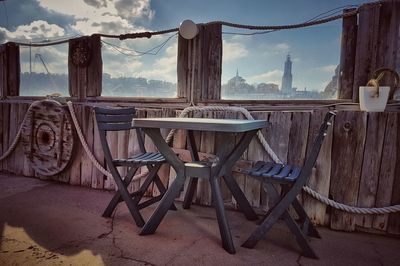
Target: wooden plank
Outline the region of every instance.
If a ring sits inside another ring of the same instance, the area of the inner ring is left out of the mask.
[[[90,44],[91,52],[91,58],[88,66],[87,67],[87,90],[85,94],[87,96],[101,96],[102,88],[102,61],[101,44],[101,40],[100,36],[95,34],[89,37],[88,43]]]
[[[355,112],[339,111],[335,119],[332,152],[332,165],[330,189],[330,194],[335,201],[345,204],[355,206],[357,202],[357,197],[361,172],[363,153],[366,134],[366,112]],[[332,229],[351,231],[355,230],[355,215],[332,209],[330,225]]]
[[[331,177],[331,158],[333,127],[329,127],[328,131],[318,157],[312,173],[308,181],[307,185],[324,196],[328,197]],[[326,205],[317,201],[310,196],[304,194],[303,201],[303,205],[311,220],[316,224],[321,225],[325,225],[325,221]],[[315,138],[318,133],[326,113],[328,109],[324,109],[320,110],[317,110],[312,113],[307,144],[307,154],[309,154]]]
[[[341,45],[340,64],[340,69],[339,84],[338,93],[339,99],[352,99],[353,95],[353,90],[354,72],[356,51],[357,37],[357,14],[349,17],[343,18],[342,27]],[[350,9],[346,9],[342,12],[345,14],[351,12],[355,10],[355,7]]]
[[[222,59],[222,24],[212,24],[204,27],[204,33],[202,36],[202,63],[201,67],[202,83],[201,81],[202,87],[201,100],[216,99],[220,99],[221,85]]]
[[[379,112],[380,113],[369,113],[368,118],[366,141],[365,145],[363,162],[359,189],[357,206],[362,207],[374,207],[375,203],[379,180],[378,180],[382,155],[382,151],[384,140],[386,123],[387,121],[387,114]],[[373,216],[371,215],[360,215],[356,217],[356,226],[367,228],[372,228]]]
[[[70,170],[70,178],[69,183],[72,185],[80,185],[81,183],[81,156],[82,158],[84,152],[83,149],[82,145],[78,137],[76,143],[75,155],[72,162]],[[79,105],[74,105],[74,108],[77,120],[80,126],[83,124],[83,117],[84,107]]]
[[[100,164],[102,166],[105,168],[105,162],[103,150],[98,129],[97,122],[94,115],[92,116],[94,132],[93,133],[93,154],[96,159]],[[97,189],[103,189],[104,185],[104,183],[105,175],[98,170],[94,164],[92,166],[91,187]]]
[[[379,27],[380,29],[378,38],[376,58],[376,68],[388,68],[399,71],[400,69],[400,65],[396,63],[396,53],[400,58],[399,43],[400,11],[400,1],[385,0],[381,4],[379,22]],[[392,87],[389,97],[389,99],[393,99],[392,98],[395,87],[395,80],[392,75],[385,75],[379,84]]]
[[[178,44],[177,67],[177,97],[180,98],[188,97],[190,93],[188,90],[189,86],[189,48],[188,50],[189,44],[189,40],[184,39],[184,38],[179,35],[178,40]]]
[[[84,116],[81,125],[82,130],[90,151],[93,152],[93,132],[94,128],[93,119],[93,113],[90,107],[85,106],[82,111]],[[92,171],[93,165],[88,155],[84,149],[82,149],[81,164],[81,186],[87,187],[91,187],[92,182],[91,177],[92,179]]]
[[[6,129],[5,125],[4,124],[4,118],[3,105],[4,105],[1,101],[0,104],[0,142],[0,157],[4,155],[5,151],[6,151],[3,139],[3,134]],[[0,172],[4,171],[3,170],[3,161],[5,160],[0,160]],[[0,69],[0,76],[1,74],[1,67]],[[0,84],[1,82],[1,75],[0,77]],[[0,53],[0,58],[1,56],[1,51]],[[1,62],[1,57],[0,59],[0,64]],[[0,90],[1,92],[1,87]]]
[[[184,149],[186,148],[186,144],[187,132],[184,130],[176,130],[173,139],[172,148]],[[175,170],[171,167],[170,166],[169,187],[175,179],[176,178],[176,174]],[[181,193],[177,200],[182,202],[184,199],[185,192],[188,184],[188,180],[187,179],[184,186],[184,190]],[[175,112],[175,116],[179,116],[182,112],[178,110]]]
[[[212,202],[211,190],[209,180],[200,178],[198,179],[196,203],[201,205],[210,206]],[[208,131],[201,133],[200,146],[198,146],[198,151],[201,152],[213,154],[215,150],[219,148],[216,145],[216,133]],[[207,118],[214,118],[218,116],[215,112],[204,111],[202,117]]]
[[[20,159],[22,161],[23,167],[22,171],[22,175],[30,177],[33,177],[34,175],[34,171],[30,164],[30,163],[27,157],[24,153],[22,146],[21,148],[21,154],[18,156],[21,156]],[[19,118],[21,126],[23,120],[27,114],[30,104],[21,104],[20,108],[20,118]]]
[[[17,96],[19,95],[20,75],[20,59],[19,46],[12,43],[7,43],[6,49],[7,71],[6,80],[7,78],[7,86],[6,90],[7,96]]]
[[[371,78],[376,68],[377,48],[379,32],[379,25],[380,5],[362,5],[359,9],[359,22],[357,36],[356,52],[354,73],[353,94],[353,101],[358,102],[359,100],[359,86],[365,86],[370,78]]]
[[[117,158],[118,156],[118,131],[109,131],[106,136],[107,142],[109,146],[110,151],[112,158]],[[110,190],[114,190],[116,189],[116,185],[114,179],[111,177],[106,176],[105,180],[104,181],[104,189]]]
[[[145,139],[145,143],[144,143],[146,151],[151,152],[156,152],[157,150],[152,140],[146,134]],[[148,109],[146,113],[146,117],[149,118],[157,118],[162,116],[162,110],[160,109]],[[146,193],[146,195],[150,196],[154,196],[153,195],[154,190],[158,190],[153,188],[153,184],[150,184],[150,185]],[[142,169],[147,171],[147,168],[144,168]]]
[[[139,144],[136,133],[136,130],[130,130],[128,148],[128,155],[131,156],[135,154],[141,153],[140,147]],[[143,183],[143,179],[139,179],[141,180],[136,180],[132,182],[131,183],[128,187],[128,190],[131,192],[137,191],[142,183]],[[142,118],[146,117],[146,110],[144,109],[136,109],[136,117]],[[148,169],[144,168],[142,169],[138,169],[136,173],[137,174],[143,173],[141,172],[143,171],[148,171],[146,170]]]
[[[381,162],[379,175],[378,182],[378,187],[376,195],[375,207],[391,206],[391,199],[393,191],[393,184],[395,176],[396,162],[399,156],[397,147],[393,143],[398,143],[397,134],[399,121],[399,117],[398,113],[387,113],[386,127],[383,144]],[[374,215],[373,226],[374,229],[385,231],[387,230],[388,220],[389,215],[385,214],[386,215]]]
[[[263,129],[262,132],[271,146],[273,150],[279,154],[286,153],[282,150],[285,148],[284,139],[285,134],[283,129],[286,125],[280,123],[281,121],[289,119],[291,114],[283,114],[281,115],[277,113],[271,115],[267,112],[252,112],[251,115],[256,119],[268,119],[268,116],[271,124],[268,128],[266,134],[265,131],[267,129]],[[260,182],[256,179],[251,177],[246,177],[245,184],[244,193],[252,206],[256,207],[260,207],[260,204],[264,207],[268,205],[268,203],[264,201],[261,201],[261,199],[267,199],[267,197],[261,198],[261,194],[264,194],[264,191],[261,191],[261,186]],[[262,160],[260,161],[266,160],[266,154],[264,149],[257,138],[258,137],[254,137],[250,143],[247,152],[247,160],[255,161]],[[287,141],[289,136],[289,130],[287,130]],[[274,134],[283,134],[283,137],[276,135]],[[286,121],[290,125],[290,121]],[[286,149],[288,143],[286,141]],[[275,144],[274,148],[272,146]]]
[[[10,109],[10,123],[8,124],[9,130],[9,136],[8,143],[7,147],[10,147],[15,138],[18,131],[19,123],[18,125],[18,120],[19,104],[15,103],[12,103]],[[14,174],[17,174],[18,170],[18,168],[23,168],[23,165],[19,165],[19,162],[17,157],[16,156],[16,148],[11,154],[8,158],[8,171]]]
[[[395,205],[400,204],[400,140],[400,127],[398,122],[397,125],[397,136],[395,144],[396,148],[396,155],[390,158],[392,160],[396,157],[396,163],[394,169],[394,179],[392,193],[391,201],[391,205]],[[400,213],[398,212],[396,213],[391,213],[389,216],[387,232],[393,234],[400,234]],[[397,123],[399,120],[399,114],[397,114]],[[385,192],[388,193],[388,191]]]
[[[9,147],[9,143],[8,141],[9,137],[10,121],[10,108],[11,104],[7,103],[2,103],[3,109],[2,108],[3,113],[2,118],[3,118],[3,122],[2,126],[4,130],[2,135],[3,151],[2,155],[3,154],[7,151]],[[2,161],[3,165],[3,170],[7,172],[8,170],[8,163],[9,157]]]
[[[307,138],[309,134],[310,114],[309,112],[295,112],[292,114],[292,118],[290,130],[289,140],[288,161],[287,159],[288,164],[303,165],[306,153],[307,145]]]
[[[7,68],[5,50],[6,45],[5,44],[1,44],[0,47],[0,99],[4,99],[6,95],[6,84],[7,84],[6,80],[7,74],[6,75]]]
[[[164,186],[167,187],[169,182],[170,167],[167,163],[162,165],[158,172],[158,174]],[[175,115],[175,111],[171,109],[166,108],[162,108],[161,111],[161,116],[164,117],[172,117]],[[161,129],[161,133],[164,139],[166,139],[170,131],[169,129]],[[157,196],[161,194],[160,193],[157,187],[153,185],[153,196]]]

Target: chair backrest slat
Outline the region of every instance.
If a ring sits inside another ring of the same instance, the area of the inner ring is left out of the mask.
[[[139,145],[140,150],[142,153],[146,152],[144,145],[144,133],[140,129],[132,127],[132,120],[135,116],[136,112],[135,107],[117,108],[94,107],[97,123],[100,134],[101,141],[104,149],[109,151],[108,144],[106,138],[106,131],[116,131],[136,129],[137,140]]]

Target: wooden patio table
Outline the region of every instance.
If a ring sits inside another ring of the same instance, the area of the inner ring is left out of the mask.
[[[230,253],[234,255],[235,251],[225,211],[218,178],[223,177],[229,189],[239,205],[240,209],[245,215],[247,219],[254,220],[258,218],[248,201],[233,177],[232,172],[232,168],[235,163],[247,148],[251,140],[259,129],[266,127],[268,122],[264,120],[213,119],[201,118],[136,118],[132,120],[132,126],[142,128],[147,135],[151,138],[157,148],[164,156],[168,162],[176,170],[176,178],[170,186],[157,207],[142,229],[140,235],[153,234],[171,206],[175,198],[178,197],[184,185],[186,178],[190,178],[189,184],[183,205],[184,208],[189,208],[196,188],[198,178],[205,178],[209,180],[211,186],[212,198],[213,204],[216,212],[223,248]],[[219,148],[216,154],[216,159],[211,162],[200,161],[194,137],[193,131],[206,131],[221,132],[223,135],[222,141],[218,144]],[[160,128],[169,129],[182,129],[188,131],[188,145],[191,152],[193,162],[187,163],[183,162],[166,142],[161,134]],[[239,142],[234,140],[239,135]]]

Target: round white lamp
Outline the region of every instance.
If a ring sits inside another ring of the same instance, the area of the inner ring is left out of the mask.
[[[193,39],[198,33],[198,29],[196,24],[191,20],[185,20],[180,23],[179,32],[182,37],[189,40],[189,39]]]

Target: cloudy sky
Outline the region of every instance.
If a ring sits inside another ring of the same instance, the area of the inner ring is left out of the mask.
[[[282,25],[299,23],[312,19],[316,16],[330,10],[339,11],[347,6],[369,2],[362,0],[298,0],[294,1],[284,0],[218,0],[67,0],[0,0],[0,42],[13,41],[34,42],[48,40],[56,40],[95,33],[116,34],[145,31],[155,31],[178,27],[180,22],[188,18],[198,23],[220,20],[236,23],[256,25]],[[280,85],[285,57],[289,52],[293,61],[293,85],[299,89],[322,90],[330,80],[339,61],[341,20],[329,23],[301,29],[281,31],[258,35],[239,35],[250,32],[227,27],[223,27],[223,84],[237,73],[250,83],[272,82]],[[148,39],[121,41],[103,38],[103,51],[104,72],[114,77],[127,76],[142,77],[176,82],[176,69],[177,35],[167,34]],[[44,68],[39,64],[36,54],[40,54],[52,73],[67,73],[66,44],[43,48],[35,48],[31,53],[34,58],[29,60],[28,48],[21,48],[22,71],[29,71],[29,61],[36,72],[44,72]],[[140,52],[150,51],[144,55]]]

